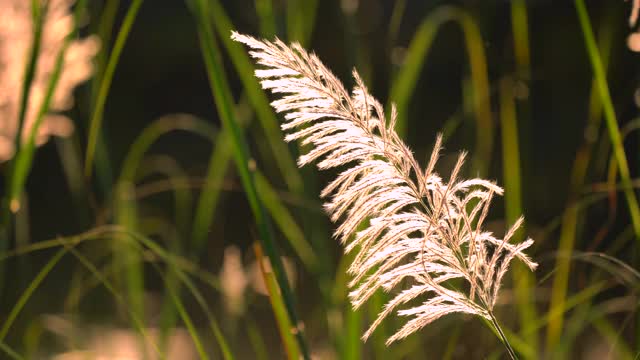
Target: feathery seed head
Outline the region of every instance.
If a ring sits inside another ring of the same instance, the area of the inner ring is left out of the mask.
[[[0,130],[0,162],[10,159],[14,151],[14,140],[18,131],[18,120],[21,97],[21,89],[30,47],[33,41],[34,27],[31,11],[31,2],[23,0],[0,0],[0,66]],[[70,10],[73,0],[49,0],[46,13],[44,17],[40,50],[35,74],[31,87],[24,125],[21,137],[23,141],[27,140],[35,123],[40,106],[45,97],[51,76],[55,67],[56,59],[65,42],[65,38],[73,31],[73,19]],[[99,41],[94,35],[83,39],[72,41],[65,54],[64,63],[49,109],[53,111],[67,110],[73,103],[72,91],[80,83],[87,80],[93,72],[92,60],[99,48]],[[37,130],[36,137],[37,145],[44,144],[50,135],[69,136],[73,130],[73,124],[67,117],[57,114],[47,114]]]
[[[481,179],[459,179],[466,153],[461,154],[447,182],[434,171],[441,148],[442,139],[439,135],[427,166],[423,171],[412,153],[394,131],[396,112],[393,106],[388,122],[381,104],[370,94],[357,72],[352,72],[356,85],[351,94],[314,54],[308,54],[298,43],[288,46],[279,40],[263,41],[234,32],[231,38],[250,47],[250,54],[262,68],[255,73],[264,88],[283,96],[271,103],[277,112],[284,113],[285,121],[282,127],[288,141],[299,140],[313,149],[299,158],[300,166],[316,161],[319,169],[345,168],[320,194],[326,199],[325,208],[333,222],[342,221],[335,233],[347,251],[356,253],[348,272],[352,275],[350,300],[357,309],[380,288],[390,293],[402,282],[411,286],[399,291],[387,304],[362,338],[368,338],[382,320],[393,312],[412,318],[386,342],[390,343],[405,337],[444,315],[458,312],[478,315],[487,318],[494,307],[502,279],[511,261],[516,257],[533,270],[537,265],[522,252],[534,242],[530,240],[510,245],[509,240],[522,223],[520,218],[502,240],[481,229],[494,194],[502,195],[503,190],[492,182]],[[455,289],[448,284],[450,279],[460,279],[468,285],[462,289]],[[406,304],[408,309],[396,310]]]

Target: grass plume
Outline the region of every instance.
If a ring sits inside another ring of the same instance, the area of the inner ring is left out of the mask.
[[[299,157],[300,166],[316,161],[319,169],[341,168],[342,172],[323,191],[321,196],[328,199],[324,207],[334,222],[342,221],[335,233],[345,247],[345,253],[356,252],[348,271],[353,277],[349,296],[354,307],[359,308],[379,289],[396,293],[362,337],[367,339],[380,323],[393,312],[411,319],[387,340],[387,344],[404,338],[445,315],[458,312],[477,315],[486,319],[502,334],[493,314],[501,283],[511,261],[516,257],[533,270],[537,265],[522,252],[534,242],[530,239],[517,244],[510,244],[509,240],[524,221],[520,218],[501,240],[482,228],[493,196],[504,191],[494,183],[483,179],[461,179],[460,174],[466,155],[462,152],[447,181],[435,171],[441,148],[441,136],[437,139],[427,167],[422,169],[411,152],[393,129],[398,115],[393,105],[388,122],[382,105],[371,96],[357,72],[353,72],[356,86],[350,93],[315,54],[309,53],[296,43],[290,47],[279,40],[263,41],[233,32],[232,38],[249,46],[251,56],[263,67],[255,72],[263,87],[283,97],[272,102],[273,109],[284,114],[286,122],[282,125],[287,141],[300,140],[302,145],[311,145],[312,150]],[[455,288],[449,282],[453,279],[461,279],[467,286]],[[414,299],[421,299],[422,304],[412,305]],[[400,284],[409,286],[396,291]]]

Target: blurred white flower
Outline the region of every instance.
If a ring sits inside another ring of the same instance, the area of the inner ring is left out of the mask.
[[[23,79],[33,39],[33,26],[30,1],[20,0],[0,0],[0,162],[8,160],[13,156],[15,139],[17,130]],[[56,59],[64,44],[65,37],[73,31],[74,23],[70,10],[73,0],[50,0],[43,25],[40,51],[33,81],[31,85],[22,137],[22,141],[26,140],[32,129],[55,66]],[[48,110],[54,112],[68,110],[73,104],[72,90],[80,83],[87,80],[93,72],[92,60],[99,49],[99,39],[93,35],[83,39],[72,41],[66,52],[63,66],[57,86]],[[41,146],[51,135],[68,136],[73,132],[73,124],[67,117],[57,114],[47,114],[37,131],[36,143]]]
[[[240,315],[244,310],[244,296],[245,290],[249,282],[248,278],[242,263],[241,250],[236,246],[233,245],[225,248],[222,269],[220,273],[220,281],[223,294],[225,307],[228,312],[234,315]]]
[[[634,32],[628,36],[627,41],[628,48],[632,51],[636,52],[640,52],[640,33],[638,32]]]
[[[96,331],[92,336],[86,348],[81,350],[75,350],[62,353],[53,357],[54,360],[83,360],[87,359],[104,360],[152,360],[162,358],[172,360],[186,360],[198,358],[189,333],[183,329],[172,329],[167,339],[166,348],[160,357],[156,350],[160,341],[160,333],[158,329],[145,329],[149,337],[143,344],[140,334],[133,330],[110,328],[103,328]]]

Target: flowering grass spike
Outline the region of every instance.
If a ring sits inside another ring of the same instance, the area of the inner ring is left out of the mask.
[[[438,137],[427,167],[422,170],[409,149],[395,132],[396,109],[392,106],[388,122],[382,105],[371,96],[357,72],[353,72],[356,87],[349,93],[342,84],[322,63],[315,54],[309,54],[297,43],[288,46],[279,40],[263,41],[233,32],[232,38],[249,46],[251,55],[262,68],[255,72],[264,88],[283,96],[271,103],[276,111],[284,114],[286,121],[282,126],[287,141],[300,140],[302,145],[311,145],[313,150],[299,157],[300,166],[316,161],[319,169],[339,168],[343,170],[323,191],[321,196],[328,199],[324,207],[334,222],[342,221],[335,233],[345,247],[345,252],[356,252],[348,272],[352,275],[350,299],[355,308],[359,308],[379,289],[395,293],[362,338],[367,339],[382,320],[393,312],[410,320],[387,340],[387,344],[402,339],[442,316],[452,313],[474,314],[492,321],[498,329],[493,313],[502,280],[512,259],[518,258],[533,270],[537,265],[522,252],[534,242],[530,239],[518,244],[510,244],[509,240],[522,223],[521,217],[501,240],[482,229],[493,196],[504,191],[492,182],[481,179],[460,179],[460,171],[466,155],[462,152],[447,181],[434,171],[441,147],[442,138]],[[451,285],[452,279],[459,279],[456,288]]]

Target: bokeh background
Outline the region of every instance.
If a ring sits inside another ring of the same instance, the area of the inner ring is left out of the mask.
[[[235,118],[246,125],[244,136],[253,164],[264,184],[258,188],[272,224],[275,241],[289,271],[295,300],[311,353],[318,359],[506,358],[499,340],[479,320],[457,315],[442,319],[402,343],[386,348],[383,339],[402,322],[392,319],[366,344],[358,339],[383,304],[384,294],[372,305],[354,313],[347,302],[342,251],[321,208],[320,190],[336,173],[320,173],[314,167],[298,170],[296,186],[279,168],[302,151],[296,144],[283,145],[290,159],[275,153],[251,99],[237,66],[218,24],[227,20],[238,32],[298,41],[318,55],[349,88],[352,68],[357,68],[373,94],[385,104],[395,97],[406,106],[404,138],[425,165],[438,132],[446,134],[445,152],[438,170],[446,174],[461,149],[471,152],[464,176],[481,175],[507,187],[507,198],[495,198],[487,227],[500,235],[514,219],[514,210],[527,218],[524,235],[537,241],[530,253],[541,267],[522,282],[531,304],[518,302],[517,277],[506,282],[498,313],[515,340],[513,345],[523,358],[633,358],[638,351],[638,241],[612,153],[601,97],[594,82],[593,59],[588,52],[574,1],[417,1],[359,0],[297,1],[273,0],[208,1],[209,13],[200,12],[199,1],[149,0],[142,4],[125,41],[106,100],[95,160],[88,177],[83,168],[98,89],[104,78],[104,67],[134,1],[89,1],[80,26],[80,35],[99,34],[103,39],[96,60],[96,77],[76,88],[74,106],[64,114],[72,119],[76,130],[70,138],[53,138],[37,150],[23,193],[21,210],[15,215],[3,263],[5,278],[0,300],[0,319],[6,319],[22,295],[69,237],[115,224],[139,233],[164,250],[145,244],[133,247],[118,234],[109,234],[74,247],[95,266],[95,273],[75,255],[67,254],[50,270],[18,314],[1,344],[26,358],[72,358],[83,351],[90,358],[126,345],[105,345],[131,342],[136,358],[143,356],[142,336],[131,321],[136,310],[142,327],[151,331],[170,359],[198,358],[191,330],[186,330],[182,311],[188,313],[206,353],[214,359],[223,356],[206,313],[213,314],[231,352],[239,359],[287,357],[287,344],[283,345],[255,255],[258,231],[233,159],[211,169],[212,154],[232,148],[218,140],[222,126],[203,59],[200,26],[206,17],[233,101]],[[638,54],[629,49],[631,2],[588,0],[586,6],[599,48],[632,180],[638,175],[638,108],[640,104]],[[186,129],[165,132],[141,156],[132,181],[123,181],[122,168],[147,128],[160,122],[166,129],[186,123]],[[214,186],[221,192],[215,201],[203,201],[206,229],[195,226],[204,189]],[[201,293],[206,312],[172,268],[182,266]],[[415,86],[399,96],[391,90],[405,73]],[[57,246],[33,251],[41,242],[59,239]],[[2,163],[4,189],[10,176],[10,163]],[[421,42],[428,48],[422,56],[409,56]],[[486,64],[473,78],[469,63]],[[504,131],[505,121],[516,124],[516,133]],[[448,17],[465,19],[466,34],[459,22],[442,20]],[[113,286],[113,292],[95,275],[97,271]],[[519,205],[509,194],[509,189],[522,196]],[[522,309],[534,309],[528,323]],[[566,284],[556,279],[569,271]],[[182,298],[182,309],[171,298]],[[432,26],[433,42],[425,34]],[[477,82],[486,77],[486,88]]]

